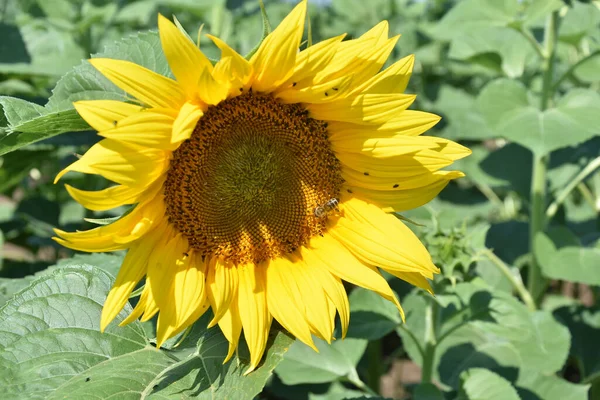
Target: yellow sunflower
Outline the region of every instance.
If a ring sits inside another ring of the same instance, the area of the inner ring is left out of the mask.
[[[139,318],[146,321],[157,314],[157,346],[195,322],[210,307],[215,315],[209,326],[218,325],[230,344],[227,360],[235,352],[242,330],[251,354],[249,372],[259,365],[273,318],[301,341],[314,348],[312,335],[331,342],[337,313],[345,335],[349,321],[349,304],[342,280],[376,292],[402,309],[379,269],[431,292],[428,280],[439,271],[418,239],[393,213],[422,206],[440,192],[450,180],[463,176],[462,172],[441,170],[471,152],[453,141],[420,135],[438,122],[436,114],[407,110],[416,96],[404,93],[413,67],[413,56],[406,57],[380,72],[399,37],[388,38],[388,23],[382,22],[357,39],[343,41],[344,34],[300,50],[307,5],[303,0],[262,43],[249,61],[218,38],[208,35],[222,53],[215,65],[171,22],[159,14],[158,24],[163,49],[176,81],[127,61],[97,58],[89,62],[111,81],[138,100],[134,103],[104,100],[75,102],[75,109],[104,139],[58,175],[57,180],[69,171],[100,175],[118,185],[92,192],[66,186],[73,198],[90,210],[102,211],[131,203],[135,207],[112,224],[81,232],[70,233],[56,230],[58,242],[72,249],[89,252],[128,251],[115,283],[106,300],[100,322],[103,330],[124,307],[133,289],[145,276],[145,285],[136,308],[123,324]]]

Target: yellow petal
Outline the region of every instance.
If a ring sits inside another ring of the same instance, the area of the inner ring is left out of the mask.
[[[399,60],[383,71],[374,76],[365,82],[356,89],[356,93],[366,92],[371,93],[401,93],[405,91],[411,76],[415,58],[414,55],[410,55]]]
[[[373,291],[395,304],[403,315],[403,311],[399,303],[387,282],[376,269],[360,262],[349,250],[336,240],[330,234],[326,234],[322,237],[317,236],[311,239],[309,251],[303,251],[302,255],[307,261],[307,263],[320,263],[330,271],[334,275],[346,281]]]
[[[417,136],[428,130],[439,122],[441,118],[434,114],[410,110],[405,110],[396,116],[395,118],[380,125],[370,126],[345,122],[333,121],[329,122],[328,129],[330,140],[335,143],[347,140],[350,141],[360,139],[366,140],[376,137],[387,138],[399,136]]]
[[[253,86],[257,91],[269,92],[277,88],[277,86],[286,81],[293,73],[296,61],[296,57],[300,43],[303,34],[307,3],[306,0],[302,0],[284,19],[274,31],[269,34],[261,44],[258,50],[250,59],[255,74]]]
[[[425,149],[416,153],[384,158],[380,158],[358,153],[342,152],[336,153],[336,157],[340,160],[343,166],[362,173],[367,176],[396,178],[420,175],[438,170],[452,164],[452,160],[439,152],[440,151]]]
[[[435,141],[423,139],[425,137],[416,137],[399,135],[392,137],[384,138],[373,136],[369,138],[352,136],[347,139],[332,142],[332,149],[337,153],[346,152],[357,153],[378,158],[386,158],[400,156],[407,156],[425,149],[434,149],[439,146]]]
[[[445,173],[438,173],[432,177],[429,175],[431,183],[424,184],[418,187],[419,182],[412,181],[410,184],[417,187],[403,189],[399,186],[396,190],[374,190],[348,184],[346,185],[347,191],[355,197],[375,204],[380,207],[399,212],[417,208],[429,202],[440,193],[450,180],[459,178],[465,175],[459,171],[449,171]],[[402,185],[401,179],[398,184]]]
[[[216,105],[225,99],[229,92],[229,85],[223,83],[216,80],[208,69],[205,69],[201,71],[197,84],[198,97],[205,103],[209,105]]]
[[[342,171],[342,175],[348,187],[359,187],[365,189],[380,191],[393,191],[402,196],[399,192],[406,190],[430,186],[441,181],[447,181],[465,176],[461,171],[443,171],[427,172],[409,177],[386,177],[366,176],[362,173],[345,167]]]
[[[185,100],[184,94],[177,83],[170,79],[143,67],[129,61],[101,58],[94,58],[89,61],[95,68],[117,86],[147,105],[154,107],[173,108],[179,108]]]
[[[304,306],[304,310],[311,332],[330,343],[333,338],[334,325],[329,301],[326,294],[322,283],[313,275],[304,261],[300,258],[292,255],[293,262],[292,267],[286,279],[293,281],[297,287],[301,298],[300,304]],[[335,309],[332,314],[335,316]]]
[[[131,314],[124,320],[118,326],[124,326],[138,319],[139,318],[141,322],[147,321],[154,317],[159,311],[159,310],[152,296],[152,291],[150,287],[146,281],[143,291],[136,306]]]
[[[310,330],[304,310],[303,298],[301,294],[303,287],[299,287],[299,282],[295,281],[294,269],[296,265],[286,258],[278,258],[271,261],[267,269],[266,274],[267,303],[269,311],[278,322],[287,330],[297,338],[310,347],[317,351],[312,339]]]
[[[127,144],[165,150],[173,150],[177,147],[171,144],[171,132],[173,128],[174,119],[169,115],[151,110],[146,110],[131,115],[119,121],[110,128],[100,131],[99,135],[109,139]]]
[[[379,124],[400,113],[410,106],[414,100],[416,96],[403,94],[362,94],[355,97],[342,99],[331,102],[320,104],[310,104],[306,107],[311,113],[312,117],[318,119],[332,121],[352,122],[358,124]]]
[[[116,221],[110,224],[85,231],[70,233],[55,229],[55,231],[61,238],[52,238],[64,246],[75,250],[91,252],[98,252],[118,250],[130,247],[128,244],[148,233],[153,226],[157,226],[164,218],[164,204],[161,198],[157,198],[145,204],[138,205],[128,214]]]
[[[344,76],[321,84],[309,85],[299,89],[293,87],[287,90],[283,90],[276,94],[275,97],[280,99],[285,103],[321,103],[334,101],[339,97],[344,96],[346,92],[350,87],[351,82],[351,77]]]
[[[187,102],[181,107],[181,108],[177,117],[172,126],[170,141],[174,144],[178,144],[187,139],[191,136],[199,120],[204,114],[199,105]]]
[[[265,282],[265,269],[267,266],[263,264],[256,266],[253,263],[237,266],[239,275],[238,307],[244,334],[250,353],[250,365],[244,374],[247,374],[256,369],[261,359],[265,349],[272,318],[267,308],[267,304]]]
[[[439,273],[439,269],[433,264],[430,254],[414,233],[400,220],[393,215],[386,213],[376,206],[367,202],[354,198],[343,202],[340,206],[345,210],[346,218],[337,221],[347,228],[348,234],[338,235],[336,231],[337,226],[332,229],[332,234],[360,258],[366,258],[368,263],[390,270],[405,272],[417,272],[431,278],[433,273]],[[376,260],[368,261],[372,258],[370,254],[374,254],[378,258],[385,257],[388,261],[381,263]],[[359,242],[366,246],[359,250],[354,246]],[[404,264],[397,268],[393,264]],[[352,224],[346,224],[349,220]],[[364,252],[359,256],[358,252]],[[356,233],[357,229],[362,232]]]
[[[342,330],[342,337],[346,336],[350,315],[348,299],[344,286],[340,279],[335,275],[329,272],[315,256],[311,257],[309,256],[304,258],[307,274],[313,277],[322,287],[327,296],[339,312]],[[309,248],[302,248],[301,253],[304,256],[306,252],[313,251]]]
[[[197,96],[196,87],[201,72],[204,68],[212,72],[212,65],[196,45],[187,38],[173,23],[163,16],[159,14],[158,21],[159,31],[162,47],[170,67],[177,80],[181,85],[186,94],[188,99],[193,99]]]
[[[152,251],[155,244],[160,238],[161,229],[156,229],[141,240],[137,242],[129,249],[118,273],[115,282],[106,299],[103,306],[101,318],[101,332],[112,321],[127,303],[129,296],[136,285],[145,275],[149,256]]]
[[[216,37],[211,35],[207,35],[221,51],[221,59],[217,64],[213,72],[213,77],[219,81],[230,81],[238,91],[240,88],[247,89],[250,78],[252,74],[252,66],[246,59],[230,47],[223,41]],[[221,63],[221,60],[228,60],[225,62]]]
[[[79,101],[72,103],[79,115],[93,128],[98,131],[110,129],[114,127],[116,123],[124,118],[141,111],[143,108],[140,106],[113,100],[94,100],[90,101]]]
[[[325,68],[335,55],[340,43],[346,35],[342,35],[325,40],[307,48],[299,53],[296,58],[296,63],[293,75],[282,86],[292,87],[300,89],[309,85],[313,82],[315,75]]]
[[[242,324],[238,308],[237,292],[232,300],[229,307],[218,323],[219,327],[228,341],[229,341],[229,346],[228,353],[223,362],[224,365],[233,355],[237,347],[242,329]]]
[[[175,233],[174,229],[171,228],[172,234],[165,234],[162,241],[156,245],[154,250],[150,256],[147,271],[147,282],[151,284],[152,290],[152,294],[161,312],[165,311],[169,309],[169,304],[172,300],[174,273],[175,270],[180,270],[189,265],[190,257],[186,255],[189,250],[188,240],[179,233]],[[178,319],[173,316],[173,320]]]
[[[158,347],[168,339],[180,332],[192,323],[204,313],[209,308],[205,304],[206,300],[205,281],[205,264],[198,255],[189,250],[188,256],[185,256],[175,263],[174,267],[169,273],[173,276],[170,290],[166,288],[167,282],[160,290],[167,292],[170,299],[165,308],[161,306],[157,324],[157,335],[156,339]]]
[[[60,172],[55,179],[54,184],[65,174],[70,171],[92,174],[97,174],[117,183],[132,187],[147,186],[156,180],[168,168],[165,152],[159,149],[146,148],[134,145],[129,145],[110,139],[105,139],[94,145],[78,160]]]
[[[96,211],[103,211],[115,208],[124,205],[137,203],[140,196],[145,189],[144,187],[136,188],[131,188],[122,185],[114,186],[98,191],[86,191],[75,188],[69,185],[65,185],[65,186],[71,197],[83,206],[88,209]]]
[[[209,328],[215,325],[225,314],[229,309],[238,289],[238,275],[235,267],[230,261],[226,261],[219,257],[213,257],[208,264],[206,284],[207,286],[207,292],[213,311],[214,317],[208,326]]]

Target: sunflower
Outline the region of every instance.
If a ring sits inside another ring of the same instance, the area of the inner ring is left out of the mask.
[[[407,109],[416,96],[404,93],[415,59],[409,55],[381,71],[399,37],[388,38],[388,23],[382,22],[355,40],[345,40],[343,34],[300,50],[307,5],[302,0],[247,60],[221,40],[208,35],[222,53],[215,65],[170,20],[158,15],[160,42],[176,81],[128,61],[98,58],[88,61],[107,78],[137,100],[130,102],[104,100],[78,101],[74,105],[80,116],[104,138],[58,175],[57,180],[69,171],[100,175],[117,184],[100,191],[86,191],[65,185],[71,196],[88,209],[101,211],[132,204],[131,210],[109,225],[72,233],[56,230],[58,243],[75,250],[93,252],[128,251],[100,316],[103,331],[122,309],[136,285],[145,277],[145,285],[135,309],[122,324],[157,317],[157,346],[187,328],[211,307],[214,317],[208,327],[218,325],[229,342],[228,360],[235,351],[242,331],[250,351],[250,373],[261,361],[273,318],[304,344],[316,349],[311,335],[331,342],[338,314],[344,336],[349,322],[349,304],[343,281],[372,290],[402,309],[379,269],[431,292],[429,281],[438,270],[424,246],[394,213],[421,206],[438,194],[450,180],[463,176],[462,172],[442,170],[471,151],[447,139],[419,136],[440,121],[437,115]]]

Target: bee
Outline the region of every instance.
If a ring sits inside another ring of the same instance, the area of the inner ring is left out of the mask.
[[[315,208],[314,213],[315,216],[320,219],[325,218],[328,214],[334,210],[339,211],[338,207],[339,203],[339,199],[335,198],[332,198],[322,205],[319,205]]]

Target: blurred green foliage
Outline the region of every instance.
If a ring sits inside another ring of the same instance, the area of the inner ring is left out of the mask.
[[[51,241],[53,227],[69,230],[92,227],[82,219],[110,218],[124,211],[89,212],[71,200],[62,186],[51,184],[57,172],[99,139],[71,108],[75,99],[123,98],[124,94],[81,59],[97,54],[132,60],[165,75],[170,75],[155,29],[157,12],[176,16],[194,39],[199,28],[224,39],[244,55],[260,41],[262,26],[258,0],[1,0],[0,7],[0,275],[0,392],[1,398],[84,398],[93,391],[99,398],[188,398],[195,397],[335,400],[348,398],[477,399],[567,400],[600,399],[600,289],[600,93],[600,0],[315,0],[309,5],[313,42],[345,32],[355,38],[383,19],[389,20],[391,34],[403,34],[390,62],[414,52],[417,60],[408,91],[419,95],[414,107],[443,115],[443,121],[430,133],[463,142],[474,154],[458,163],[468,177],[452,183],[434,202],[404,215],[420,225],[410,225],[424,241],[443,274],[434,282],[435,298],[394,279],[389,280],[405,308],[407,319],[404,325],[392,305],[364,289],[351,289],[351,323],[347,340],[318,344],[319,354],[277,331],[262,368],[246,377],[240,377],[248,357],[244,349],[228,364],[220,366],[227,349],[223,336],[214,330],[206,332],[204,317],[185,338],[174,338],[161,352],[152,349],[153,323],[135,323],[102,336],[98,331],[100,306],[123,255],[75,255]],[[294,2],[265,1],[271,23],[276,25],[292,7]],[[90,190],[103,188],[97,177],[72,174],[66,182]],[[219,54],[205,37],[200,37],[201,48],[213,59]]]

